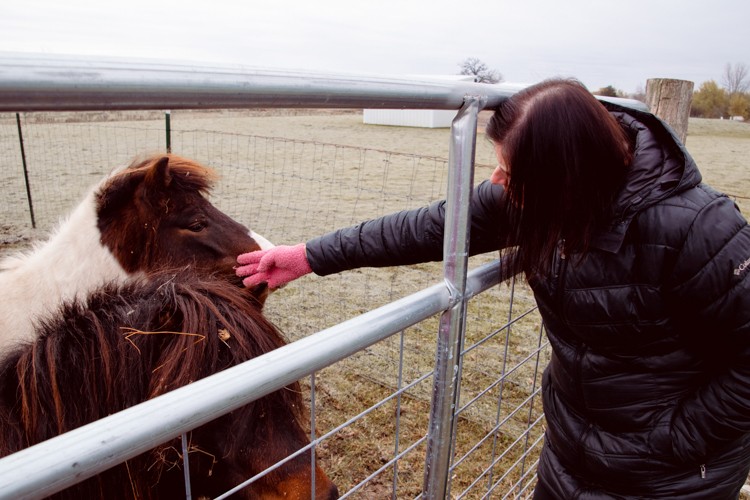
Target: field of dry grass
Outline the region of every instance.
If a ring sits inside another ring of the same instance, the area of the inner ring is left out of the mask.
[[[686,146],[698,164],[703,175],[704,181],[716,189],[727,194],[735,200],[746,218],[750,217],[750,124],[724,120],[702,119],[695,118],[690,120]]]
[[[445,170],[449,140],[449,130],[365,125],[359,112],[314,112],[302,111],[172,113],[173,150],[218,168],[223,178],[212,197],[221,208],[275,242],[285,244],[303,241],[329,230],[392,211],[419,206],[445,195]],[[438,318],[433,318],[316,374],[314,399],[316,436],[326,436],[317,449],[326,469],[344,492],[357,486],[353,498],[384,498],[396,490],[398,498],[412,498],[421,490],[431,383],[429,374],[434,362]],[[549,355],[548,348],[533,356],[542,339],[538,315],[532,312],[506,327],[507,320],[533,307],[533,298],[526,287],[503,284],[470,302],[462,385],[456,447],[457,465],[452,476],[454,496],[465,490],[485,469],[493,471],[479,481],[485,486],[498,482],[497,492],[514,491],[511,486],[533,461],[513,463],[529,449],[524,432],[540,412],[539,397],[526,401],[539,388],[539,374]],[[129,162],[134,155],[164,149],[164,118],[154,113],[145,115],[29,115],[24,120],[26,154],[35,194],[38,229],[31,230],[21,175],[6,175],[0,186],[5,201],[0,201],[0,254],[22,248],[41,236],[81,195],[84,189],[112,168]],[[306,277],[280,290],[269,299],[267,313],[292,341],[440,281],[441,265],[434,263],[399,269],[364,269],[324,278]],[[691,120],[687,146],[699,165],[706,182],[734,197],[746,217],[750,215],[750,124],[714,120]],[[20,159],[14,116],[0,116],[0,166],[4,172],[19,172]],[[477,141],[476,181],[488,177],[494,163],[492,148],[482,136]],[[538,438],[542,425],[531,426],[528,442]],[[479,487],[471,488],[465,498],[480,498]],[[495,257],[472,257],[472,267]],[[507,456],[490,465],[491,459],[507,449]]]

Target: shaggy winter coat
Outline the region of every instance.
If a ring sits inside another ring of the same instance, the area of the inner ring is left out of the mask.
[[[708,499],[736,498],[750,467],[750,228],[731,199],[702,184],[696,164],[666,126],[652,115],[606,104],[635,143],[634,161],[615,204],[611,223],[594,237],[593,247],[583,260],[558,252],[547,276],[527,276],[546,326],[554,354],[544,376],[543,390],[547,432],[538,472],[540,482],[561,498],[655,498]],[[324,275],[358,267],[400,265],[442,259],[444,201],[419,209],[401,212],[325,235],[307,243],[308,258],[315,274]],[[503,188],[484,182],[474,190],[471,206],[472,223],[470,249],[471,255],[499,249],[506,225],[498,206],[505,202]]]

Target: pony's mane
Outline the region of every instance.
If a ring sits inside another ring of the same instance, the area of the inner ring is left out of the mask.
[[[78,302],[66,304],[56,318],[41,325],[41,335],[35,343],[20,348],[0,363],[0,420],[6,428],[4,442],[0,444],[0,457],[126,408],[275,349],[286,343],[280,333],[261,313],[258,304],[241,289],[222,280],[198,277],[193,273],[172,269],[126,285],[104,287],[89,297],[84,305]],[[250,442],[255,432],[252,415],[272,412],[269,405],[286,407],[299,423],[303,406],[298,383],[239,409],[248,424],[230,430],[237,447]],[[231,456],[240,450],[225,450],[226,456]]]

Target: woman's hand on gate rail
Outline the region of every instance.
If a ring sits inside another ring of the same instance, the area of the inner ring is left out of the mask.
[[[307,259],[305,244],[301,243],[293,246],[277,246],[267,250],[251,252],[239,255],[237,261],[241,266],[236,269],[237,277],[244,277],[243,284],[247,287],[252,287],[264,282],[272,289],[280,287],[300,277],[312,272],[311,268]]]

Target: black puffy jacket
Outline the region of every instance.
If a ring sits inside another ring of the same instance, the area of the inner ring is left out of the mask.
[[[547,432],[539,468],[539,481],[562,498],[652,498],[711,499],[735,498],[750,469],[750,228],[732,200],[704,185],[692,159],[661,121],[651,114],[606,105],[635,141],[635,159],[616,203],[612,224],[598,234],[586,258],[579,262],[574,256],[557,255],[549,276],[528,276],[553,347],[553,357],[545,372],[543,387]],[[315,274],[324,275],[358,267],[399,265],[442,259],[444,201],[419,209],[402,212],[331,233],[306,243],[309,261]],[[472,192],[470,254],[498,250],[504,225],[498,205],[504,202],[504,190],[485,181]]]

